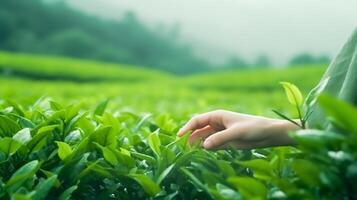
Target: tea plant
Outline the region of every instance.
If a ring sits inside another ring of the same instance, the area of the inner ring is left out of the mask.
[[[79,104],[65,106],[51,100],[40,99],[28,108],[9,100],[2,101],[0,107],[0,198],[17,200],[40,199],[210,199],[349,199],[356,198],[357,162],[357,142],[356,108],[342,101],[326,96],[321,96],[318,101],[330,118],[335,130],[325,130],[304,129],[290,134],[297,142],[297,147],[280,147],[242,151],[234,149],[207,151],[196,145],[190,147],[187,143],[187,135],[179,139],[176,135],[182,121],[174,120],[168,115],[158,113],[141,115],[130,112],[115,112],[107,110],[108,100],[103,101],[91,110],[85,109]],[[296,91],[290,91],[293,86],[284,84],[290,102],[297,107],[301,105],[302,97],[296,96]],[[300,113],[299,117],[302,127],[304,115]]]

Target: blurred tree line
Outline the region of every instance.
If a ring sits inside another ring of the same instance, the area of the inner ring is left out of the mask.
[[[61,55],[73,57],[139,65],[180,74],[185,74],[216,69],[246,69],[270,67],[274,66],[267,55],[262,54],[257,56],[255,61],[249,62],[238,55],[231,55],[226,62],[215,68],[206,60],[195,55],[191,45],[181,42],[179,36],[179,30],[176,26],[165,32],[161,28],[154,30],[147,27],[131,12],[127,12],[120,21],[104,19],[88,15],[67,6],[63,0],[0,0],[0,49],[9,51],[35,53],[42,54]],[[325,56],[315,57],[307,53],[302,53],[292,58],[289,64],[296,66],[305,64],[328,63],[330,59]]]
[[[146,66],[158,69],[181,74],[201,71],[209,68],[209,63],[202,59],[196,56],[190,46],[179,41],[175,34],[171,35],[165,35],[161,33],[157,33],[144,25],[137,18],[134,13],[128,12],[120,21],[106,20],[96,17],[87,15],[69,7],[62,1],[20,0],[0,0],[0,49],[10,51],[69,56],[73,57],[93,59],[116,62]]]
[[[245,59],[239,56],[235,55],[230,56],[227,60],[225,64],[223,66],[224,68],[233,69],[241,69],[260,68],[265,68],[272,67],[273,65],[270,59],[267,55],[263,54],[261,54],[256,57],[255,61],[251,62],[246,61]]]
[[[328,64],[331,60],[331,58],[329,56],[325,55],[318,56],[314,56],[308,53],[304,52],[304,53],[299,54],[295,56],[290,60],[289,64],[291,65],[295,65],[312,64]]]
[[[274,65],[268,56],[264,54],[259,54],[253,62],[248,61],[243,58],[236,55],[232,55],[223,66],[223,68],[234,69],[241,69],[264,68],[273,67]],[[330,56],[325,55],[315,56],[309,53],[305,52],[303,52],[292,57],[287,64],[292,67],[300,67],[305,65],[309,65],[310,66],[313,64],[329,64],[331,60]]]

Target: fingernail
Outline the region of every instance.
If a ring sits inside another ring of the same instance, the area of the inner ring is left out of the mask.
[[[206,140],[203,145],[205,147],[203,148],[209,149],[213,147],[213,145],[212,141],[208,140]]]

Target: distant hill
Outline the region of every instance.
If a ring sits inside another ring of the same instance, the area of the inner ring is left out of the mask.
[[[141,83],[158,82],[166,86],[170,81],[179,83],[180,87],[184,86],[201,92],[205,90],[225,92],[238,91],[253,92],[282,90],[278,83],[281,81],[288,81],[293,82],[299,86],[304,91],[309,91],[315,86],[326,69],[327,65],[319,64],[310,65],[292,66],[282,69],[270,68],[243,70],[237,69],[233,69],[225,71],[196,74],[184,77],[180,77],[156,70],[144,68],[139,66],[120,64],[114,64],[103,62],[85,60],[62,57],[35,55],[31,54],[4,52],[0,51],[0,78],[7,78],[52,81],[65,81],[83,83],[109,83],[113,82],[128,83]]]
[[[57,55],[63,55],[73,57],[107,61],[138,65],[149,67],[179,74],[184,74],[197,72],[209,69],[209,64],[204,60],[194,55],[193,51],[189,45],[178,41],[176,37],[155,32],[147,27],[138,19],[134,13],[126,13],[125,17],[120,21],[111,21],[88,15],[69,7],[62,1],[46,1],[46,3],[40,0],[0,0],[0,49],[7,51]]]
[[[137,82],[151,81],[158,79],[170,79],[171,75],[157,70],[149,69],[137,66],[86,60],[62,57],[37,55],[18,53],[0,52],[0,78],[3,77],[27,79],[32,80],[60,81],[83,82],[111,82],[116,81],[132,83]]]

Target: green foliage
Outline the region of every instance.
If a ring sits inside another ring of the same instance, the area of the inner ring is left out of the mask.
[[[297,147],[282,147],[248,150],[243,151],[234,149],[209,151],[187,145],[187,137],[177,138],[176,133],[179,127],[178,121],[159,113],[141,116],[127,111],[117,112],[106,111],[102,102],[89,114],[79,105],[66,106],[56,102],[43,99],[28,107],[11,102],[1,102],[0,107],[1,117],[10,123],[1,123],[2,134],[0,140],[0,198],[5,199],[167,199],[285,199],[342,199],[355,198],[357,174],[357,146],[355,142],[357,138],[356,128],[352,120],[357,118],[356,108],[336,99],[323,95],[317,100],[330,117],[337,130],[323,130],[305,129],[290,134],[297,142]],[[25,119],[32,124],[29,128],[26,123],[19,123]],[[8,105],[18,105],[17,109],[8,109]]]
[[[54,75],[75,78],[70,81],[54,81],[50,78],[43,81],[33,81],[26,79],[0,77],[0,95],[6,99],[0,101],[0,152],[0,199],[186,199],[309,199],[351,199],[356,198],[353,191],[357,190],[353,184],[357,178],[356,151],[356,131],[354,123],[356,116],[356,108],[338,100],[322,95],[318,101],[330,118],[334,127],[328,130],[302,130],[291,134],[297,142],[297,147],[281,147],[240,151],[235,149],[212,151],[203,150],[197,145],[191,146],[187,144],[188,137],[177,138],[176,134],[179,128],[193,113],[211,110],[218,107],[264,115],[268,106],[278,106],[278,110],[293,111],[292,117],[298,117],[295,106],[284,100],[284,92],[276,83],[283,79],[298,84],[304,93],[317,82],[324,68],[316,67],[303,69],[295,68],[280,70],[264,69],[257,71],[234,71],[215,74],[208,74],[185,77],[177,77],[141,69],[134,69],[120,65],[111,65],[77,60],[5,53],[0,53],[0,67],[5,66],[10,69],[37,74]],[[313,97],[314,102],[318,92]]]
[[[342,101],[335,99],[332,98],[325,95],[321,95],[319,98],[320,103],[324,110],[330,117],[333,121],[336,126],[351,132],[357,134],[357,124],[355,120],[355,116],[357,116],[357,109],[354,107]]]

